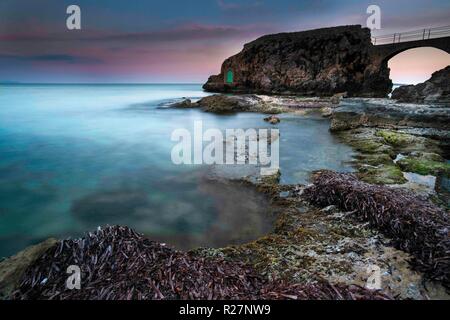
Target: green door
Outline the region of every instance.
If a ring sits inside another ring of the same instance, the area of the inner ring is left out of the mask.
[[[227,83],[233,83],[233,72],[232,70],[228,70],[226,80]]]

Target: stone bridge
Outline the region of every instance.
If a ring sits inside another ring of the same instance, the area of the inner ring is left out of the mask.
[[[389,59],[402,52],[410,49],[422,47],[431,47],[443,50],[450,54],[450,36],[445,37],[429,39],[410,41],[378,45],[374,45],[372,48],[371,53],[374,63],[387,63]]]
[[[450,26],[444,26],[435,28],[418,30],[388,35],[372,38],[373,45],[371,48],[370,52],[373,65],[382,68],[386,68],[389,60],[396,55],[404,51],[411,49],[423,47],[431,47],[440,49],[450,54]]]
[[[242,51],[226,59],[222,64],[219,74],[211,75],[203,87],[206,91],[216,92],[278,94],[313,96],[330,96],[337,93],[347,92],[348,96],[371,97],[385,97],[391,92],[392,84],[389,74],[388,61],[394,56],[406,50],[421,47],[434,47],[450,53],[450,26],[419,30],[372,38],[370,30],[359,25],[342,26],[295,32],[266,35],[244,45]]]

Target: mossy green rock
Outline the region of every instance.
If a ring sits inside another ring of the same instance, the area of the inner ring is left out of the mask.
[[[377,136],[381,137],[390,145],[397,147],[402,147],[415,142],[418,138],[414,136],[407,134],[401,133],[394,131],[385,130],[381,130],[376,133]]]
[[[407,157],[398,161],[398,165],[402,168],[402,170],[407,172],[411,172],[423,175],[437,175],[443,173],[446,175],[450,175],[450,164],[446,163],[442,161],[436,161],[428,159],[421,157],[418,158],[414,157]]]
[[[362,167],[359,170],[358,176],[362,180],[368,183],[375,184],[402,184],[407,182],[401,170],[397,165],[393,164],[385,164],[375,167],[370,166]]]
[[[387,154],[383,153],[375,154],[360,154],[355,157],[357,161],[357,162],[367,164],[371,166],[377,166],[383,164],[393,164],[393,159]]]
[[[370,153],[368,154],[375,153],[387,153],[389,149],[390,148],[386,148],[386,146],[379,142],[367,139],[368,140],[353,141],[352,146],[358,151],[364,153]]]

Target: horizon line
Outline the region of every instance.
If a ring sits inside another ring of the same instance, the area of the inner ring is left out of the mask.
[[[11,85],[175,85],[184,84],[188,85],[191,84],[200,85],[204,82],[27,82],[5,81],[0,81],[0,85],[6,85],[10,84]]]

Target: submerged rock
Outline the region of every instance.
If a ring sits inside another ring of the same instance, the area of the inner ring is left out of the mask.
[[[392,94],[392,99],[396,99],[398,102],[421,103],[438,103],[450,107],[450,66],[449,66],[432,74],[431,78],[423,83],[412,85],[402,86],[394,90]]]

